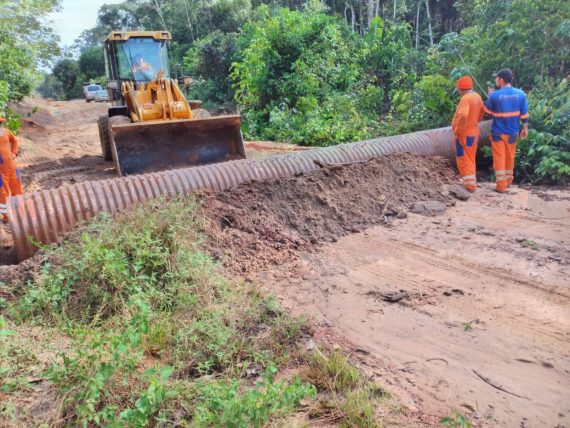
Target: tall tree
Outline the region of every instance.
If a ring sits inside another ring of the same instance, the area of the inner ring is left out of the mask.
[[[425,0],[426,10],[426,14],[428,25],[429,38],[430,42],[430,47],[433,47],[434,43],[432,28],[431,15],[430,11],[429,0]]]
[[[420,16],[421,0],[417,1],[416,11],[415,28],[415,49],[417,50],[419,47],[419,40],[420,20]]]
[[[69,58],[64,58],[55,65],[53,69],[53,76],[61,83],[65,98],[70,99],[81,95],[81,82],[79,80],[79,65],[77,61]]]
[[[105,74],[105,66],[103,48],[101,47],[93,47],[82,50],[78,62],[79,71],[83,76],[86,81],[99,78]]]
[[[0,0],[0,80],[9,100],[19,100],[30,93],[35,84],[39,82],[40,76],[39,71],[41,67],[48,67],[59,52],[58,44],[59,38],[55,35],[48,22],[47,16],[59,6],[59,0]]]

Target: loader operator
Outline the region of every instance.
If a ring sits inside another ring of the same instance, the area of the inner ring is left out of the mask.
[[[513,183],[513,173],[518,137],[526,138],[528,134],[528,122],[529,116],[526,96],[523,91],[512,87],[513,73],[511,69],[506,68],[499,71],[496,75],[495,84],[501,89],[494,91],[490,90],[489,96],[484,111],[494,119],[491,128],[491,140],[493,160],[493,167],[496,178],[496,191],[502,193]],[[520,126],[522,120],[522,131]]]
[[[15,196],[23,193],[19,170],[14,159],[18,154],[18,142],[14,135],[7,129],[3,127],[5,119],[0,115],[0,213],[2,216],[2,223],[8,223],[7,207],[6,203],[9,196]]]
[[[484,113],[484,104],[479,94],[473,91],[473,81],[471,77],[467,76],[463,76],[457,82],[457,87],[461,98],[452,121],[452,129],[454,137],[457,166],[462,179],[464,188],[472,192],[476,190],[476,160],[477,144],[479,137],[478,123],[482,120]]]
[[[151,65],[145,61],[141,54],[137,54],[134,58],[133,64],[131,69],[136,80],[140,80],[141,75],[144,80],[152,80],[155,74],[153,69]]]

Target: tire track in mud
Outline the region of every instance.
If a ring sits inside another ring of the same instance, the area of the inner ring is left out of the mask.
[[[554,285],[541,277],[531,277],[516,270],[522,266],[512,262],[518,257],[506,247],[501,255],[512,265],[512,270],[493,266],[484,251],[487,237],[483,236],[478,253],[472,259],[466,256],[473,248],[458,253],[449,244],[461,238],[462,223],[458,221],[444,225],[450,233],[444,236],[428,222],[415,215],[391,228],[374,227],[362,233],[345,236],[335,243],[326,244],[317,252],[304,253],[299,264],[289,263],[262,273],[261,278],[264,284],[279,295],[281,303],[296,313],[311,313],[319,326],[325,325],[332,342],[349,343],[350,349],[364,349],[368,358],[366,366],[382,383],[390,379],[389,387],[406,402],[412,399],[412,408],[441,417],[452,407],[468,409],[468,416],[482,427],[519,426],[522,419],[534,426],[552,426],[567,420],[565,404],[570,385],[565,374],[570,373],[569,356],[570,321],[568,288]],[[474,369],[513,391],[525,395],[525,391],[536,391],[531,401],[495,394],[485,383],[474,377]],[[409,296],[398,303],[389,303],[378,297],[404,288]],[[428,362],[435,359],[446,363],[437,365]],[[432,227],[432,234],[422,235]],[[559,279],[564,269],[558,270]]]
[[[544,217],[539,217],[534,215],[524,214],[513,213],[506,215],[517,220],[531,221],[533,222],[555,226],[564,227],[569,227],[568,223],[559,222],[555,220],[561,220],[567,218],[567,217],[548,218]],[[570,212],[569,215],[570,218]]]
[[[465,278],[481,279],[483,275],[500,278],[506,281],[511,281],[532,290],[536,290],[544,293],[548,296],[557,296],[559,303],[566,303],[570,304],[570,289],[564,289],[554,285],[547,284],[536,278],[529,280],[528,276],[496,267],[491,267],[465,259],[461,256],[454,256],[455,262],[443,261],[442,255],[428,247],[409,242],[402,242],[391,239],[382,243],[383,246],[391,252],[402,257],[403,260],[410,260],[422,262],[427,265],[442,269],[454,274],[458,274]],[[355,263],[354,266],[360,268],[360,259],[349,253],[345,259],[346,261],[350,260]],[[370,245],[370,250],[374,251],[376,245]]]
[[[114,168],[103,160],[102,156],[84,156],[79,158],[66,158],[33,164],[29,166],[22,168],[23,181],[27,191],[32,191],[56,188],[66,184],[72,184],[78,182],[88,181],[115,177]]]

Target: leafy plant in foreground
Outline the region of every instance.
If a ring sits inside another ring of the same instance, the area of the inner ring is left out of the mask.
[[[299,404],[303,398],[316,396],[316,388],[312,385],[303,382],[298,377],[288,384],[282,381],[276,382],[272,379],[276,369],[271,367],[263,378],[253,387],[241,392],[239,382],[235,381],[226,382],[222,381],[202,385],[194,415],[194,423],[198,426],[222,426],[230,428],[247,427],[261,427],[266,425],[271,416],[283,417],[291,413]]]

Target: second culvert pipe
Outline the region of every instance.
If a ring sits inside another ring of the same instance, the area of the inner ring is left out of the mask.
[[[79,223],[91,218],[100,212],[115,212],[161,196],[172,197],[200,190],[220,191],[249,181],[290,177],[296,174],[314,171],[319,168],[315,161],[325,164],[354,163],[397,152],[405,152],[428,155],[438,155],[453,159],[454,148],[452,131],[449,127],[334,146],[255,159],[247,159],[196,167],[97,181],[90,181],[9,198],[8,211],[15,249],[19,262],[33,255],[37,248],[32,242],[43,244],[53,243],[64,233],[72,229]],[[482,122],[480,126],[481,140],[487,140],[489,131],[489,122]]]

